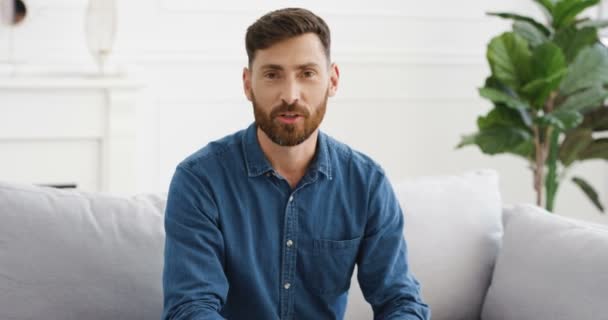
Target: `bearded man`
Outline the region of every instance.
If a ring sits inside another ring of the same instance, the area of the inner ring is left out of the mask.
[[[373,160],[319,131],[327,106],[328,98],[334,96],[338,88],[340,70],[330,59],[330,31],[324,20],[306,9],[288,8],[267,13],[246,30],[246,47],[249,63],[243,71],[243,86],[246,97],[252,103],[255,122],[245,129],[207,145],[178,164],[170,186],[165,216],[166,241],[163,280],[164,306],[163,319],[261,319],[265,320],[322,319],[343,319],[351,277],[356,264],[358,269],[357,277],[364,296],[373,308],[375,319],[429,320],[430,310],[420,297],[420,286],[409,270],[406,243],[403,236],[404,217],[392,188],[383,170]]]

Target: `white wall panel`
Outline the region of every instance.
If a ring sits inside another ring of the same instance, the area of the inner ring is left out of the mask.
[[[235,103],[210,102],[206,103],[186,104],[173,104],[161,105],[160,114],[161,121],[159,130],[160,136],[159,146],[160,150],[160,157],[159,166],[161,174],[161,185],[167,186],[177,164],[186,157],[204,146],[209,142],[216,140],[246,127],[253,121],[252,107],[246,103]]]
[[[331,15],[324,16],[332,31],[334,47],[335,51],[376,48],[380,49],[431,52],[452,52],[479,53],[492,35],[508,27],[508,23],[498,18],[483,17],[472,19],[429,18],[373,15],[359,16]],[[201,12],[200,14],[186,13],[162,13],[151,27],[150,33],[141,38],[152,45],[156,44],[158,52],[188,52],[213,53],[220,52],[231,56],[244,54],[244,36],[246,29],[256,19],[256,15],[238,12],[207,13]]]
[[[5,60],[9,58],[9,52],[10,48],[9,41],[11,34],[10,36],[9,30],[5,27],[0,27],[0,64],[4,62]]]
[[[415,58],[411,56],[402,58],[387,55],[387,59],[377,55],[366,58],[360,55],[356,58],[348,57],[344,64],[337,60],[341,73],[341,79],[338,96],[347,99],[432,99],[471,99],[477,97],[477,88],[482,85],[488,73],[488,68],[483,61],[472,63],[465,58],[460,62],[446,56],[437,56],[433,59],[419,56]],[[218,100],[244,101],[241,77],[245,61],[217,59],[208,61],[194,60],[189,63],[169,63],[156,65],[153,73],[149,73],[147,79],[159,89],[157,95],[160,101],[179,101],[184,102]],[[447,63],[441,58],[445,58],[451,62]]]
[[[427,64],[423,65],[415,64],[377,64],[369,63],[365,64],[347,63],[341,69],[341,80],[340,97],[369,100],[374,98],[381,99],[448,99],[469,99],[477,96],[475,88],[481,85],[487,73],[485,65],[461,65]]]
[[[215,63],[195,64],[175,64],[161,65],[154,68],[154,73],[149,74],[149,80],[155,87],[163,89],[157,91],[157,96],[159,100],[179,101],[184,100],[213,100],[243,97],[243,93],[241,81],[242,71],[243,65],[236,63],[224,63],[220,61]]]
[[[68,10],[64,11],[52,10],[43,10],[39,12],[33,12],[31,16],[26,17],[23,24],[14,28],[14,48],[16,56],[21,60],[25,60],[32,63],[39,61],[49,62],[51,57],[64,62],[69,62],[75,58],[83,59],[88,58],[88,54],[84,29],[85,22],[84,17],[84,10]],[[44,33],[47,36],[39,36]]]
[[[460,135],[474,130],[476,117],[489,109],[489,104],[478,97],[477,90],[489,73],[485,58],[485,48],[490,39],[509,28],[510,22],[484,15],[488,11],[512,11],[542,19],[542,12],[530,0],[474,0],[456,1],[434,0],[425,1],[403,0],[362,1],[235,1],[213,2],[194,0],[120,0],[119,27],[112,62],[125,66],[148,84],[146,103],[139,108],[138,151],[142,162],[138,176],[146,178],[138,183],[142,191],[165,191],[176,164],[186,156],[213,140],[245,127],[253,120],[250,104],[242,94],[241,73],[246,61],[244,35],[246,28],[264,12],[286,6],[303,6],[311,9],[326,19],[332,29],[333,41],[333,59],[340,64],[342,79],[337,97],[331,99],[324,130],[377,159],[387,170],[393,180],[425,174],[457,173],[464,170],[483,167],[496,168],[501,174],[501,185],[506,202],[533,201],[532,178],[524,161],[508,155],[488,157],[475,148],[453,151]],[[34,11],[27,23],[15,30],[18,57],[30,64],[50,65],[68,70],[92,70],[93,62],[86,49],[84,34],[84,11],[86,0],[29,0]],[[558,213],[608,223],[608,217],[597,215],[580,191],[566,183],[558,195]],[[590,180],[599,190],[604,201],[608,202],[608,184],[606,163],[587,163],[573,171]],[[7,31],[0,27],[0,61],[7,55]],[[87,119],[77,111],[65,109],[77,118]],[[31,125],[45,127],[42,123],[32,120]]]
[[[531,1],[521,0],[504,1],[500,0],[469,0],[459,1],[457,5],[450,4],[443,0],[429,0],[425,1],[411,0],[388,0],[376,1],[372,7],[369,1],[361,0],[340,0],[334,1],[312,0],[281,1],[277,0],[260,2],[248,1],[238,1],[232,0],[213,5],[196,0],[160,0],[160,6],[163,11],[199,13],[204,12],[218,13],[253,12],[259,15],[268,11],[284,7],[305,7],[320,13],[352,16],[363,15],[401,16],[406,17],[449,17],[459,19],[477,18],[487,11],[523,11],[535,16],[540,16],[541,12]]]
[[[62,95],[54,91],[41,90],[36,92],[21,90],[16,90],[12,92],[0,91],[2,99],[0,103],[0,139],[18,137],[41,138],[78,137],[86,138],[102,136],[103,132],[102,123],[98,120],[103,118],[104,109],[100,94],[96,92],[87,93],[82,91],[72,92],[68,90]]]

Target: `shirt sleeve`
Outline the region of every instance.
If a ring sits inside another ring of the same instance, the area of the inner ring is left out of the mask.
[[[163,285],[163,312],[162,319],[167,320],[171,319],[214,320],[224,319],[219,313],[226,300],[228,289],[228,282],[224,272],[224,243],[222,233],[219,227],[219,219],[215,203],[207,190],[203,181],[187,168],[180,165],[176,170],[170,185],[165,213],[165,230],[166,236],[164,254]]]
[[[407,246],[403,234],[404,218],[396,196],[386,176],[382,172],[371,187],[368,211],[368,219],[365,232],[357,259],[358,271],[357,277],[364,296],[372,307],[375,319],[390,319],[425,320],[430,319],[430,309],[422,300],[420,294],[420,285],[410,272],[407,257]]]

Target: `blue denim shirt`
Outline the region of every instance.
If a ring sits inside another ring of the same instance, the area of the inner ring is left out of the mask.
[[[315,156],[306,173],[294,189],[269,164],[258,143],[255,123],[248,128],[212,143],[190,156],[178,165],[170,186],[165,217],[166,240],[163,279],[164,301],[163,319],[265,319],[300,320],[343,319],[351,277],[356,263],[359,284],[367,301],[371,304],[376,319],[429,319],[429,307],[420,299],[418,282],[413,278],[408,266],[406,244],[403,237],[403,215],[393,191],[382,169],[370,159],[320,132]]]

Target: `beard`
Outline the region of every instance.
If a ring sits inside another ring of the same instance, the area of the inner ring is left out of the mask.
[[[323,100],[311,113],[305,108],[300,105],[297,101],[291,104],[283,103],[271,109],[270,113],[264,112],[257,102],[252,92],[252,101],[256,125],[276,144],[282,146],[296,146],[307,140],[318,128],[324,117],[326,110],[328,98],[328,90]],[[281,123],[277,118],[282,114],[287,112],[297,113],[303,118],[299,122],[292,124]]]

